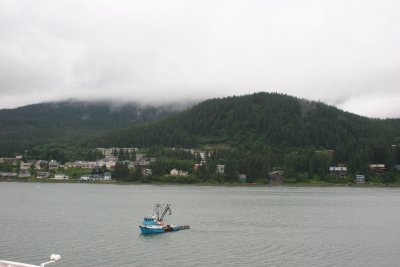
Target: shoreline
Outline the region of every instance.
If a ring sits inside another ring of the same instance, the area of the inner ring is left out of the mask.
[[[0,180],[0,182],[19,183],[38,183],[47,184],[45,183],[54,184],[85,184],[108,185],[162,185],[169,185],[167,186],[175,185],[179,185],[186,186],[184,185],[199,186],[213,186],[217,187],[221,186],[226,187],[266,187],[270,188],[277,187],[336,187],[334,188],[341,187],[366,188],[400,188],[400,184],[380,184],[376,183],[354,184],[346,184],[312,183],[287,183],[279,184],[245,183],[169,183],[155,182],[151,183],[132,182],[110,181],[76,181],[68,180],[70,181],[44,180]]]

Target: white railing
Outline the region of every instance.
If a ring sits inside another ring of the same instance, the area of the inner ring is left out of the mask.
[[[43,267],[48,264],[56,262],[61,259],[61,256],[56,254],[52,254],[49,259],[49,261],[42,263],[40,266],[23,263],[15,262],[10,261],[0,260],[0,267]]]

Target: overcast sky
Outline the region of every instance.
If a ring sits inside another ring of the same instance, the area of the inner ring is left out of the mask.
[[[88,100],[110,98],[150,103],[238,95],[262,91],[278,92],[331,104],[348,111],[371,117],[400,117],[400,0],[259,0],[227,1],[209,0],[194,1],[184,0],[103,1],[99,0],[0,0],[0,108],[9,108],[39,102],[72,98]]]

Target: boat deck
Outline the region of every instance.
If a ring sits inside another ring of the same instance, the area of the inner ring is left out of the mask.
[[[179,230],[189,229],[190,227],[190,225],[179,225]]]

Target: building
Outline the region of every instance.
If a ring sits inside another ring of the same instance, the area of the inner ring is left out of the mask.
[[[335,176],[346,176],[347,174],[347,167],[342,166],[336,167],[337,166],[332,166],[329,168],[330,174],[330,175]]]
[[[238,177],[240,183],[246,183],[247,182],[247,178],[246,174],[239,174]]]
[[[50,176],[50,172],[46,172],[42,171],[41,172],[37,172],[36,178],[39,179],[45,179],[49,177]]]
[[[335,154],[335,150],[323,149],[325,150],[316,150],[315,153],[324,155],[328,157],[329,158],[333,158]]]
[[[33,163],[28,162],[24,163],[26,162],[21,162],[20,165],[20,170],[29,170],[31,168],[32,164]]]
[[[152,174],[152,170],[147,168],[143,168],[145,169],[142,169],[142,175],[145,176],[151,176]]]
[[[135,152],[138,152],[138,148],[120,148],[115,147],[111,148],[96,148],[97,151],[101,153],[104,157],[116,156],[118,155],[120,151],[123,151],[125,153],[129,153],[131,154]]]
[[[19,159],[17,158],[0,158],[0,163],[9,162],[15,162]]]
[[[68,180],[69,178],[69,176],[64,174],[56,174],[53,176],[55,177],[50,179],[57,180]]]
[[[225,166],[226,165],[218,164],[216,168],[216,172],[219,174],[224,174]]]
[[[205,163],[206,165],[206,158],[209,157],[210,157],[211,153],[206,151],[195,151],[194,153],[196,156],[200,158],[200,164],[202,167]]]
[[[63,165],[67,168],[77,168],[92,169],[104,166],[108,169],[116,168],[115,167],[117,161],[116,157],[108,157],[101,160],[95,161],[86,161],[78,160],[74,162],[67,162]]]
[[[105,181],[110,181],[112,178],[112,176],[110,172],[104,172],[104,175],[103,176]]]
[[[16,177],[19,175],[15,172],[0,172],[0,176],[3,177]]]
[[[53,160],[51,160],[48,162],[48,166],[49,170],[57,170],[60,166],[60,165],[57,161]]]
[[[201,165],[199,163],[195,163],[197,164],[194,164],[194,171],[198,171],[199,170]]]
[[[335,150],[329,149],[331,150],[325,150],[326,155],[330,158],[333,158],[335,154]]]
[[[115,154],[114,151],[114,149],[112,148],[97,148],[95,149],[99,152],[105,157],[111,156]]]
[[[134,160],[134,167],[143,167],[141,168],[148,166],[150,163],[151,162],[145,159],[147,158],[141,157],[139,159],[137,158],[135,162]]]
[[[113,178],[112,177],[110,172],[105,172],[104,175],[99,174],[87,175],[82,175],[80,178],[81,181],[109,181]]]
[[[28,178],[32,175],[31,174],[28,169],[21,169],[19,174],[18,177],[24,178]]]
[[[110,169],[115,168],[116,162],[117,162],[117,158],[115,157],[106,157],[108,158],[104,158],[103,162],[105,163],[102,165],[101,166],[105,165],[107,169]]]
[[[97,148],[95,149],[105,157],[116,156],[121,152],[119,151],[121,151],[125,153],[129,153],[131,154],[138,151],[138,148],[120,148],[115,147],[111,148]]]
[[[48,165],[48,161],[44,160],[40,160],[36,161],[36,162],[34,166],[36,170],[46,169]]]
[[[365,176],[363,175],[356,175],[355,183],[356,182],[358,184],[364,184],[365,182]]]
[[[129,160],[125,160],[123,161],[119,161],[119,163],[121,163],[126,166],[130,169],[134,169],[135,167],[135,166],[134,162],[133,162]],[[115,165],[114,166],[115,168]]]
[[[173,176],[188,176],[188,172],[186,171],[174,169],[173,169],[170,171],[170,175]]]
[[[81,181],[88,181],[92,179],[92,175],[82,175],[80,178]]]
[[[92,169],[96,167],[97,166],[98,166],[97,162],[95,161],[75,161],[75,167],[79,168]]]
[[[274,171],[269,173],[268,176],[268,183],[271,184],[282,184],[284,181],[284,171],[278,170],[279,171]]]
[[[370,164],[369,167],[369,172],[374,174],[378,173],[382,173],[386,171],[386,166],[383,164]]]
[[[136,153],[136,161],[138,161],[145,158],[145,154],[143,153]]]

